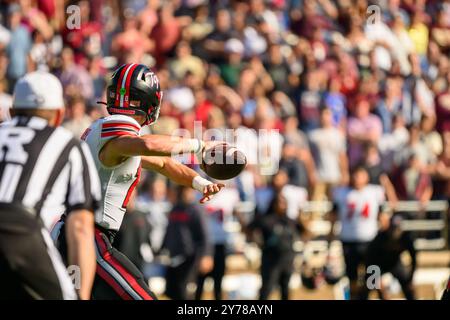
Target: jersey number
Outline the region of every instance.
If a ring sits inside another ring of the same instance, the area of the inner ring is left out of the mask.
[[[354,215],[356,207],[356,204],[351,202],[348,205],[348,212],[347,219],[352,219]],[[365,203],[361,212],[361,216],[364,218],[368,218],[369,216],[369,203]]]

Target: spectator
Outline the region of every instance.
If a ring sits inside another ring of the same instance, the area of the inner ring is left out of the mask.
[[[407,144],[404,148],[398,150],[394,156],[397,166],[401,166],[406,164],[410,160],[412,155],[418,158],[418,160],[423,166],[427,166],[434,162],[435,158],[421,138],[420,129],[419,125],[413,125],[409,127],[409,140]]]
[[[436,117],[437,121],[436,126],[437,131],[441,134],[445,131],[450,131],[450,85],[448,84],[447,90],[438,94],[436,98]],[[449,84],[450,83],[450,79],[448,79]]]
[[[444,141],[443,152],[439,156],[431,171],[434,177],[434,197],[441,200],[450,199],[450,131],[444,133]]]
[[[144,273],[144,269],[145,263],[153,260],[153,254],[151,248],[151,244],[149,236],[151,227],[147,221],[144,213],[136,209],[135,204],[135,198],[136,194],[134,193],[128,205],[126,213],[120,229],[114,240],[114,246],[115,246],[130,259],[133,264],[138,267],[141,272]]]
[[[380,119],[376,116],[370,113],[370,105],[368,99],[359,96],[356,102],[355,115],[349,118],[348,123],[349,154],[349,163],[351,168],[363,160],[364,146],[369,143],[378,143],[382,133],[382,125]]]
[[[204,213],[195,204],[195,190],[185,187],[178,187],[175,196],[178,199],[173,209],[169,215],[169,220],[163,246],[170,254],[171,263],[166,272],[166,294],[169,298],[179,300],[185,300],[188,298],[187,285],[190,280],[196,278],[197,272],[204,274],[210,272],[213,266],[212,251],[212,246],[211,241],[208,237],[207,224]]]
[[[295,185],[290,182],[289,173],[284,169],[280,169],[277,173],[273,178],[272,183],[272,198],[268,198],[269,204],[271,200],[273,200],[278,193],[281,193],[285,200],[287,204],[287,209],[286,213],[287,217],[293,220],[298,220],[300,213],[306,202],[308,198],[308,192],[306,188]],[[266,207],[259,207],[259,212],[265,213]]]
[[[309,187],[309,182],[307,170],[305,164],[298,158],[297,151],[294,145],[287,140],[283,147],[282,154],[280,161],[280,170],[283,170],[287,172],[289,179],[289,184],[303,188],[306,191]]]
[[[422,161],[420,156],[416,153],[412,153],[406,163],[405,163],[394,172],[393,177],[394,184],[399,200],[408,200],[419,201],[423,206],[426,205],[431,198],[433,191],[431,182],[431,178],[426,169],[425,165]]]
[[[416,252],[413,241],[409,233],[402,230],[401,224],[402,220],[399,214],[392,217],[389,221],[369,245],[367,252],[367,265],[379,266],[382,275],[388,272],[399,281],[405,298],[408,300],[414,300],[415,296],[412,282],[417,263]],[[407,251],[411,259],[411,267],[405,266],[401,258],[402,253]],[[360,298],[367,299],[368,290],[368,286],[363,286]],[[382,291],[379,291],[381,299],[386,299]],[[367,281],[370,274],[366,273],[365,281]]]
[[[394,116],[399,113],[402,107],[402,99],[400,83],[399,79],[392,77],[387,77],[385,84],[384,96],[380,99],[375,108],[375,112],[380,118],[382,122],[383,128],[383,133],[388,134],[392,132],[392,128],[393,120]]]
[[[12,4],[8,9],[8,16],[9,28],[11,31],[10,41],[6,49],[9,61],[7,73],[9,82],[8,86],[11,93],[17,80],[27,72],[27,58],[32,46],[32,41],[30,32],[25,26],[21,24],[21,20],[23,17],[21,7],[17,4]]]
[[[152,177],[147,179],[147,188],[145,188],[138,197],[136,203],[136,207],[138,210],[146,213],[146,218],[150,226],[150,241],[154,252],[158,252],[162,246],[168,222],[168,215],[172,208],[172,205],[168,198],[167,180],[160,176]]]
[[[85,100],[80,96],[73,96],[69,98],[68,105],[67,114],[66,116],[67,120],[63,123],[63,127],[64,127],[70,131],[77,137],[81,137],[85,130],[89,127],[93,120],[86,114],[86,107]]]
[[[346,104],[346,99],[344,95],[340,92],[342,84],[341,85],[341,80],[336,77],[334,77],[329,80],[328,90],[325,95],[324,102],[325,106],[331,110],[332,114],[333,126],[337,127],[341,129],[345,128],[346,122],[347,113]]]
[[[422,11],[418,10],[412,14],[412,19],[411,24],[409,30],[409,34],[413,42],[415,51],[419,55],[424,58],[427,50],[428,44],[429,31],[427,26],[424,22],[425,15]]]
[[[320,113],[319,109],[321,105],[322,101],[321,80],[322,73],[317,70],[307,72],[305,79],[305,85],[300,96],[299,106],[300,124],[300,128],[307,133],[312,130],[319,127],[320,119]]]
[[[224,55],[225,43],[231,36],[230,30],[231,26],[230,19],[230,12],[224,8],[217,10],[214,21],[215,23],[214,30],[208,35],[204,44],[206,51],[208,52],[213,63],[219,64],[219,63],[224,61],[225,56]]]
[[[434,117],[431,117],[424,115],[421,120],[420,125],[421,135],[421,139],[429,151],[431,158],[437,158],[441,154],[443,150],[443,146],[442,139],[438,132],[434,130],[436,121]]]
[[[350,294],[352,299],[357,299],[360,293],[361,286],[358,281],[358,271],[360,266],[365,265],[369,243],[377,236],[379,215],[382,215],[380,208],[383,203],[385,198],[383,189],[379,186],[369,184],[369,175],[366,169],[361,166],[357,166],[352,170],[351,179],[351,187],[336,189],[334,195],[334,207],[330,217],[333,225],[338,220],[341,222],[341,229],[339,237],[342,243],[346,268],[346,275],[350,281]],[[333,234],[333,226],[331,227],[330,236]]]
[[[348,160],[346,152],[346,145],[345,138],[342,132],[333,125],[332,111],[326,107],[321,110],[321,127],[310,132],[309,137],[314,158],[318,173],[318,184],[313,198],[318,200],[323,198],[323,196],[330,196],[332,188],[338,185],[345,185],[349,182],[348,165]]]
[[[189,73],[199,78],[202,82],[206,75],[204,70],[203,63],[201,59],[197,57],[192,55],[192,51],[190,46],[188,42],[183,42],[179,42],[176,48],[176,57],[170,64],[170,68],[171,73],[175,78],[179,80],[184,78],[187,73]]]
[[[289,67],[282,52],[282,46],[275,44],[269,48],[269,57],[265,67],[273,80],[274,81],[275,89],[287,93],[291,92],[291,87],[289,83]]]
[[[262,280],[262,285],[259,298],[266,301],[276,285],[280,285],[281,297],[282,300],[289,300],[289,281],[292,273],[294,256],[293,243],[298,236],[302,226],[287,217],[287,201],[281,193],[277,193],[274,198],[266,214],[257,217],[246,227],[247,233],[250,237],[254,233],[258,232],[260,237],[260,244],[262,248],[261,274]]]
[[[158,22],[151,31],[150,38],[155,42],[155,49],[154,51],[157,63],[160,65],[164,63],[166,59],[166,55],[171,54],[180,38],[182,28],[188,25],[191,19],[188,17],[175,17],[173,5],[172,3],[165,3],[158,10]]]
[[[112,53],[115,54],[122,63],[129,62],[125,60],[134,61],[142,61],[144,54],[151,52],[154,48],[154,42],[138,29],[138,23],[137,19],[132,12],[126,10],[125,15],[124,30],[116,36],[115,36],[111,46]]]
[[[225,189],[211,200],[206,207],[206,210],[208,217],[210,237],[214,245],[214,258],[212,270],[208,273],[198,275],[197,281],[196,300],[201,299],[203,291],[204,280],[208,277],[212,277],[214,281],[214,298],[217,300],[222,300],[222,280],[225,273],[227,248],[227,243],[229,240],[229,233],[225,229],[224,224],[232,218],[236,205],[239,201],[239,192],[232,186],[228,185],[227,189]]]
[[[396,194],[395,189],[389,176],[383,167],[380,155],[377,146],[370,144],[366,146],[364,161],[364,164],[368,172],[369,176],[369,184],[375,185],[382,186],[386,194],[387,198],[391,205],[395,205],[398,199]]]
[[[80,9],[80,26],[75,28],[65,28],[62,34],[66,45],[72,49],[74,54],[74,61],[78,64],[80,64],[87,68],[87,58],[100,54],[102,37],[101,33],[102,27],[98,21],[91,20],[91,5],[89,1],[83,0],[77,2],[77,4]]]
[[[281,156],[283,141],[283,137],[275,127],[276,121],[276,116],[272,107],[267,99],[261,97],[257,103],[255,118],[255,125],[257,130],[260,130],[258,144],[258,154],[259,166],[262,174],[274,174],[278,169]]]
[[[75,63],[73,51],[68,47],[63,49],[61,56],[62,58],[62,67],[60,75],[60,79],[64,89],[64,93],[68,96],[79,94],[88,101],[93,98],[94,90],[93,85],[93,81],[85,67],[79,64]]]
[[[226,60],[224,64],[220,64],[221,77],[224,79],[225,83],[231,87],[236,87],[239,80],[239,74],[243,68],[243,64],[242,60],[244,51],[244,46],[240,40],[232,38],[228,40],[225,44],[224,49],[226,56]]]
[[[409,131],[405,128],[403,119],[400,115],[393,116],[392,125],[392,132],[384,134],[380,139],[378,146],[381,156],[383,160],[382,164],[384,169],[389,173],[393,169],[394,163],[395,154],[404,147],[406,146],[409,140]]]

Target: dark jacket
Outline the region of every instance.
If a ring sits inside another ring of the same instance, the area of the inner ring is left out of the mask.
[[[251,230],[259,231],[262,237],[262,251],[263,257],[275,262],[281,259],[293,259],[294,255],[293,244],[299,235],[300,231],[300,226],[294,221],[285,216],[280,216],[274,213],[268,213],[264,215],[258,215],[248,226],[248,230],[253,231]]]
[[[207,224],[205,213],[197,205],[191,205],[177,204],[172,210],[169,216],[169,220],[167,229],[163,244],[163,248],[169,251],[171,257],[180,256],[187,257],[211,255],[213,249],[211,240],[208,235]]]
[[[400,260],[402,252],[406,251],[410,254],[412,262],[412,270],[414,271],[416,267],[416,252],[413,240],[408,232],[403,232],[399,238],[393,238],[390,228],[389,230],[379,232],[369,245],[367,255],[367,265],[378,265],[383,272],[387,272],[396,266],[402,260]]]
[[[138,211],[133,211],[133,212],[125,214],[121,227],[114,240],[114,246],[127,256],[140,270],[144,263],[141,251],[142,244],[151,247],[150,238],[151,227],[146,218],[145,213]]]

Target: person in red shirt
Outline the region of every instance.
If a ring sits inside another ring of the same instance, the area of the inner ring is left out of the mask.
[[[167,56],[174,48],[181,36],[182,28],[186,26],[191,22],[191,18],[187,17],[175,17],[172,3],[165,3],[158,11],[158,20],[149,37],[155,41],[155,57],[159,66],[164,63]]]
[[[440,94],[435,98],[436,112],[436,128],[438,132],[442,134],[445,131],[450,131],[450,89]]]
[[[91,10],[91,5],[87,0],[82,0],[75,4],[80,7],[80,28],[69,28],[66,26],[62,33],[64,42],[74,50],[75,56],[75,62],[78,64],[82,64],[87,68],[88,62],[87,56],[94,56],[100,53],[102,34],[102,25],[98,22],[90,20]]]

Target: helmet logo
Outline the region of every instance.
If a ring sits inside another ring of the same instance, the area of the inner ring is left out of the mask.
[[[144,77],[149,78],[152,87],[154,86],[158,86],[159,88],[159,80],[155,73],[151,72],[149,72],[144,75],[146,76]]]
[[[120,95],[124,95],[126,92],[126,90],[123,86],[120,90]]]

